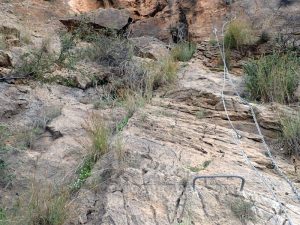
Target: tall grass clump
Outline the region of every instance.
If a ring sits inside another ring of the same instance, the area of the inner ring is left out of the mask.
[[[86,180],[86,179],[92,175],[92,170],[97,161],[108,151],[109,147],[109,131],[104,122],[100,119],[93,115],[87,125],[88,127],[87,128],[90,134],[91,141],[91,145],[88,149],[89,151],[87,155],[85,157],[82,163],[79,167],[76,172],[77,173],[77,177],[73,184],[71,184],[71,192],[75,192],[79,190]]]
[[[175,59],[179,61],[185,62],[190,60],[196,51],[196,44],[191,42],[183,42],[179,43],[173,48],[171,53],[174,58]]]
[[[241,20],[233,20],[229,25],[225,33],[224,38],[224,42],[225,48],[230,49],[236,49],[240,50],[241,46],[248,45],[253,43],[253,35],[252,30],[250,24],[245,21]]]
[[[1,34],[0,35],[0,50],[5,50],[7,47],[6,41],[4,36]]]
[[[109,133],[108,129],[105,125],[103,121],[99,119],[93,118],[91,123],[90,126],[90,131],[92,143],[91,152],[92,158],[96,161],[104,154],[108,151],[108,141]]]
[[[246,82],[246,88],[250,98],[256,100],[265,102],[269,102],[288,103],[293,101],[294,97],[294,93],[299,83],[300,79],[299,71],[300,65],[300,61],[296,54],[292,52],[282,53],[276,52],[270,55],[262,56],[257,60],[251,60],[244,65],[244,72],[246,76],[245,80]]]
[[[66,221],[67,215],[66,205],[68,198],[68,193],[60,193],[56,194],[50,190],[45,190],[37,190],[32,194],[30,203],[29,204],[29,224],[36,225],[61,225]]]
[[[160,61],[150,63],[145,66],[148,75],[146,78],[146,88],[148,92],[148,95],[152,95],[152,91],[155,90],[164,85],[169,85],[175,83],[177,79],[178,63],[174,58],[170,56],[171,57],[166,57],[159,60]]]
[[[68,190],[58,189],[54,188],[50,185],[48,186],[44,184],[38,184],[35,180],[32,184],[31,189],[26,192],[20,196],[14,205],[14,208],[6,211],[4,224],[7,225],[60,225],[64,224],[68,216],[69,211],[67,206],[70,199],[70,196]],[[1,219],[0,222],[1,225]]]
[[[281,141],[285,150],[286,154],[290,156],[294,155],[292,156],[300,157],[300,113],[299,111],[297,115],[289,116],[282,116],[284,117],[280,119],[281,125],[282,136]]]

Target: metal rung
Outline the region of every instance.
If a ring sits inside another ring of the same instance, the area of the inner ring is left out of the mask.
[[[236,178],[241,179],[241,184],[240,191],[244,191],[243,190],[245,183],[245,178],[241,177],[243,176],[233,175],[211,175],[209,176],[198,176],[193,179],[193,181],[192,185],[194,190],[195,190],[195,184],[197,179],[215,178]]]

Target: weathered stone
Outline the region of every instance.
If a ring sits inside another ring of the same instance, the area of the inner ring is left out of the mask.
[[[169,55],[169,51],[166,47],[164,43],[157,39],[153,37],[148,36],[144,36],[144,37],[133,38],[129,39],[133,42],[135,49],[135,54],[140,57],[154,59],[156,60],[167,57]]]
[[[22,92],[18,90],[18,88],[13,85],[11,86],[7,84],[3,83],[0,83],[0,121],[4,121],[5,119],[9,119],[23,112],[26,108],[28,104],[28,100],[23,98],[23,94]]]
[[[247,212],[259,221],[269,221],[271,225],[286,218],[280,213],[280,208],[267,187],[245,161],[241,151],[242,148],[261,174],[271,180],[275,187],[286,191],[277,191],[276,194],[294,210],[287,210],[293,221],[300,221],[300,216],[296,213],[299,208],[293,199],[293,194],[284,180],[273,173],[274,167],[265,153],[265,149],[259,137],[248,106],[238,99],[229,85],[225,87],[225,100],[228,112],[233,124],[242,136],[239,147],[234,140],[235,135],[228,121],[222,102],[221,91],[223,84],[223,74],[210,71],[196,59],[179,72],[179,86],[165,93],[162,98],[158,97],[153,98],[151,102],[134,114],[121,134],[123,141],[122,153],[114,151],[107,155],[96,165],[91,180],[102,179],[94,197],[96,204],[91,208],[90,204],[84,203],[84,196],[77,201],[81,211],[91,212],[87,224],[99,224],[103,225],[120,224],[145,224],[153,225],[157,224],[166,225],[188,222],[192,224],[240,224],[240,220],[231,209],[231,205],[240,202],[253,202],[253,206],[248,207]],[[273,105],[255,105],[256,113],[264,135],[275,140],[278,136],[275,129],[280,125]],[[231,174],[240,175],[246,179],[246,185],[244,191],[240,193],[240,184],[237,180],[225,179],[209,179],[197,181],[195,191],[191,186],[192,178],[200,174],[204,175]],[[280,157],[275,157],[283,171],[293,171],[293,166],[286,160]],[[242,84],[242,78],[233,76],[233,81],[239,90]],[[111,171],[108,177],[103,176],[103,171]],[[284,110],[283,106],[275,106]],[[247,224],[253,224],[250,220]]]
[[[109,67],[104,67],[100,66],[97,64],[80,64],[76,66],[76,70],[71,70],[65,69],[57,70],[50,74],[49,73],[49,77],[51,77],[56,78],[57,82],[67,86],[71,86],[76,87],[83,89],[86,89],[93,86],[97,85],[97,81],[101,83],[107,81],[112,75],[112,74]]]
[[[20,32],[16,27],[12,26],[8,26],[0,25],[0,36],[4,39],[5,43],[5,44],[8,48],[10,47],[19,46],[20,44]]]
[[[0,67],[10,67],[12,66],[11,57],[5,52],[0,50]]]
[[[78,16],[61,19],[60,20],[64,25],[70,28],[78,25],[81,23],[86,23],[92,25],[97,28],[105,28],[117,30],[121,30],[126,27],[130,20],[129,13],[125,10],[121,10],[110,8],[112,9],[98,9],[94,11]]]

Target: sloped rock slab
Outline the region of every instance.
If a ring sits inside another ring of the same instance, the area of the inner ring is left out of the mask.
[[[166,46],[163,42],[153,37],[147,36],[142,36],[144,37],[131,38],[130,40],[134,43],[135,47],[135,49],[134,50],[136,55],[140,57],[153,59],[156,60],[166,57],[169,55],[169,51]]]
[[[110,8],[112,9],[100,9],[78,16],[61,19],[60,20],[61,24],[62,23],[69,28],[75,27],[79,25],[81,22],[89,24],[95,27],[96,28],[106,28],[116,30],[121,30],[125,27],[126,27],[130,20],[130,18],[129,14],[126,10],[122,10],[114,9]]]

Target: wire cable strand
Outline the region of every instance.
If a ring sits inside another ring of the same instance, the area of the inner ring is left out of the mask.
[[[228,69],[226,63],[225,53],[224,40],[223,41],[223,47],[221,48],[216,28],[214,28],[214,32],[218,46],[220,50],[220,52],[224,66],[223,77],[223,84],[221,94],[222,101],[226,116],[233,131],[234,131],[233,138],[235,144],[239,147],[242,154],[246,161],[255,173],[261,180],[264,185],[269,189],[275,201],[279,204],[280,208],[285,215],[290,225],[294,224],[289,216],[286,211],[283,204],[282,204],[274,191],[274,187],[273,185],[268,183],[266,179],[257,169],[247,155],[245,151],[241,146],[241,144],[240,140],[242,136],[240,135],[238,131],[233,124],[228,113],[227,107],[226,105],[224,92],[226,85],[226,79],[228,76]],[[224,29],[228,22],[225,22],[222,27],[222,36],[224,36]],[[252,108],[251,112],[253,112],[254,114],[254,120],[258,125],[255,115],[253,108],[249,107]],[[239,96],[242,100],[243,102],[247,102],[247,105],[250,105],[247,101],[243,99]],[[236,89],[231,79],[230,78],[232,86],[234,86],[235,91],[236,93]],[[260,130],[259,132],[263,138]]]

